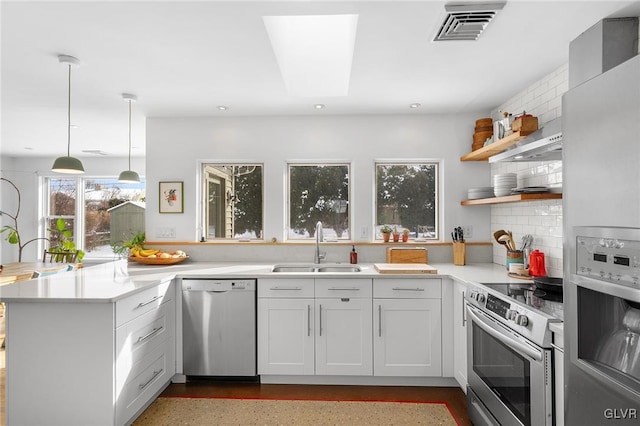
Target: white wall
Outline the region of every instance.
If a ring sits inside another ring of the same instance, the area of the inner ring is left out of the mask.
[[[340,160],[352,163],[352,227],[354,239],[358,241],[371,241],[374,218],[374,161],[380,159],[442,159],[443,175],[441,196],[442,212],[440,222],[443,241],[455,225],[470,225],[473,229],[472,241],[490,241],[489,207],[472,208],[460,206],[460,201],[466,198],[467,188],[491,180],[487,163],[460,162],[458,157],[470,151],[475,120],[487,115],[487,111],[474,114],[446,115],[347,116],[228,117],[224,118],[151,118],[147,120],[146,178],[148,187],[147,194],[146,231],[148,240],[163,241],[199,241],[200,235],[197,196],[200,186],[197,170],[199,161],[256,161],[264,164],[264,234],[267,241],[274,237],[282,242],[285,232],[285,188],[286,164],[287,160]],[[185,205],[184,214],[159,214],[158,207],[158,181],[184,181]],[[175,228],[175,238],[161,238],[158,233],[165,228]],[[270,258],[267,247],[262,253],[255,254],[263,260],[284,260]],[[213,257],[224,244],[209,245]],[[364,227],[367,235],[361,235]]]
[[[21,195],[21,203],[18,223],[21,239],[25,241],[38,236],[39,217],[38,202],[40,194],[39,181],[39,176],[64,176],[50,171],[54,158],[26,157],[3,157],[0,164],[1,168],[1,176],[12,181],[19,188]],[[81,158],[85,169],[85,177],[117,177],[121,171],[128,167],[127,157],[91,157],[89,158]],[[14,214],[17,206],[16,192],[7,184],[3,182],[0,188],[1,194],[2,210]],[[8,244],[5,240],[6,235],[2,233],[0,243],[0,257],[3,264],[18,261],[18,251],[17,246]],[[41,253],[38,248],[38,244],[34,242],[27,245],[24,252],[22,261],[35,261],[41,259]],[[145,176],[145,163],[143,158],[132,157],[132,169],[138,172],[141,176]],[[2,217],[2,227],[13,223],[6,218]]]
[[[551,200],[547,201],[525,202],[491,206],[491,232],[501,229],[512,230],[518,244],[524,234],[531,234],[534,238],[533,247],[545,252],[546,268],[549,276],[562,277],[562,200]],[[523,110],[539,118],[539,127],[543,127],[545,123],[561,116],[561,97],[568,89],[568,66],[564,65],[523,90],[491,112],[494,119],[501,119],[501,111],[520,114]],[[491,163],[491,175],[502,173],[518,173],[518,187],[531,186],[562,186],[562,161],[535,162]],[[504,247],[494,242],[493,263],[506,264],[506,254]]]

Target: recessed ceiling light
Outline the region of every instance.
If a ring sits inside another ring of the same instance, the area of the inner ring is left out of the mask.
[[[323,104],[315,104],[314,107],[316,109],[321,109],[325,108],[325,105]]]
[[[80,127],[79,125],[71,124],[69,127],[72,129],[79,129]]]
[[[217,106],[217,109],[221,111],[226,111],[230,108],[229,107],[224,105],[221,105]]]
[[[411,105],[410,103],[410,108],[415,109],[421,107],[421,104],[419,103],[412,103]]]
[[[25,150],[33,150],[33,148],[31,147],[24,147]]]

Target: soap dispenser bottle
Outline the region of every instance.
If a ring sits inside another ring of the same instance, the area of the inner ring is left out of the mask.
[[[358,259],[358,255],[355,248],[355,245],[352,245],[352,249],[350,253],[350,263],[353,264],[357,264],[358,262],[357,257]]]

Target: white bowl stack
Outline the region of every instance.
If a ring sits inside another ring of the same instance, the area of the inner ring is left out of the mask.
[[[475,199],[490,198],[494,197],[494,188],[492,187],[479,187],[477,188],[469,188],[468,191],[468,199]]]
[[[512,189],[517,188],[517,173],[503,173],[494,175],[493,179],[493,183],[494,193],[496,197],[506,196],[512,194]]]

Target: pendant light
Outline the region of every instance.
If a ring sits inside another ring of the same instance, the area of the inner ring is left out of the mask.
[[[137,183],[141,181],[137,172],[131,170],[131,103],[137,101],[137,96],[131,94],[123,93],[122,96],[124,100],[128,101],[129,107],[129,116],[128,151],[128,170],[121,172],[119,176],[118,181],[124,183]]]
[[[84,173],[84,169],[82,163],[79,159],[70,156],[71,110],[71,70],[72,66],[79,66],[79,60],[74,57],[66,55],[59,55],[58,58],[60,63],[67,64],[68,68],[68,107],[67,116],[68,120],[67,127],[67,156],[60,157],[55,160],[51,170],[55,172],[70,174],[80,174]]]

